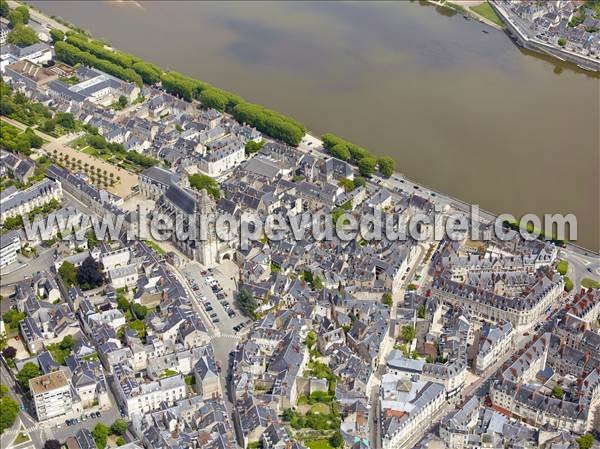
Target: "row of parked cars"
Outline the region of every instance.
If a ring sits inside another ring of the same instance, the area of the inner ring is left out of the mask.
[[[102,415],[101,414],[100,412],[92,412],[87,415],[83,415],[79,418],[67,419],[64,423],[68,426],[75,425],[79,423],[87,421],[89,419],[93,419],[98,418]]]
[[[213,276],[209,274],[210,275],[206,275],[205,279],[207,283],[211,288],[217,299],[221,305],[225,310],[230,318],[235,317],[236,313],[231,306],[231,305],[226,298],[226,296],[222,288],[219,283]]]
[[[216,324],[216,323],[220,322],[220,320],[216,312],[213,312],[214,308],[213,309],[212,305],[205,296],[201,296],[202,302],[202,304],[205,310],[209,315],[211,319],[212,322]]]
[[[250,324],[251,322],[251,320],[247,320],[249,321],[242,322],[237,325],[233,327],[233,329],[235,332],[239,332],[241,330],[246,327],[246,325]]]

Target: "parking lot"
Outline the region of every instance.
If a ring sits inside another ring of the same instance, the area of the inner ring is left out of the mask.
[[[66,418],[61,420],[56,424],[46,429],[45,429],[47,436],[64,442],[67,437],[75,435],[77,431],[83,428],[89,429],[90,431],[95,427],[97,423],[103,423],[109,426],[117,419],[121,417],[118,407],[113,402],[113,405],[110,409],[100,412],[100,416],[94,416],[90,417],[90,412],[87,412],[77,418],[79,422],[69,425],[65,422]],[[85,416],[84,421],[81,417]],[[112,393],[110,393],[111,398],[112,400]]]
[[[217,327],[222,335],[238,335],[246,329],[249,319],[241,314],[235,302],[234,296],[237,289],[236,280],[238,267],[231,261],[225,261],[214,270],[205,270],[198,262],[190,262],[181,270],[186,277],[192,288],[199,304],[203,307],[212,323]]]

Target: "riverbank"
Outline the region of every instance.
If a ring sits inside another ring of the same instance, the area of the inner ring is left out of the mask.
[[[486,0],[456,0],[452,1],[444,0],[427,0],[431,4],[439,7],[448,9],[479,21],[493,28],[500,30],[504,28],[502,21],[491,8]]]

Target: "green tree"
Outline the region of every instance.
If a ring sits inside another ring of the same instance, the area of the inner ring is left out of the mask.
[[[391,307],[393,303],[393,301],[392,294],[389,292],[387,292],[382,295],[382,300],[383,304],[385,304]]]
[[[74,338],[70,335],[66,335],[59,344],[59,348],[64,351],[68,351],[70,352],[73,348],[76,342]]]
[[[126,435],[125,434],[128,428],[128,423],[126,420],[122,419],[117,419],[112,424],[110,429],[112,434],[120,436]]]
[[[54,28],[50,30],[50,35],[52,39],[53,43],[60,42],[64,41],[65,35],[63,31],[59,29]]]
[[[310,349],[315,344],[316,340],[316,335],[313,331],[309,331],[306,338],[305,342],[306,346]]]
[[[344,442],[343,438],[340,432],[341,431],[339,431],[334,432],[329,439],[329,444],[335,448],[338,448],[342,446]]]
[[[61,445],[59,441],[55,439],[49,439],[51,440],[46,440],[46,442],[44,444],[43,449],[60,449],[61,447]]]
[[[369,177],[372,176],[376,169],[377,164],[377,160],[370,156],[366,156],[361,159],[358,163],[359,172],[363,176]]]
[[[209,176],[202,174],[193,174],[188,177],[191,186],[197,190],[201,190],[205,189],[209,195],[211,195],[217,201],[220,197],[219,183]]]
[[[286,409],[285,408],[282,414],[282,418],[284,421],[289,422],[296,416],[296,412],[289,408]]]
[[[14,10],[20,13],[23,21],[22,23],[26,24],[28,23],[30,19],[30,15],[28,7],[23,5],[17,6]]]
[[[576,441],[579,447],[579,449],[590,449],[592,448],[594,443],[594,439],[593,435],[589,434],[585,434],[576,439]]]
[[[345,192],[350,192],[355,189],[355,185],[354,181],[348,178],[343,178],[337,183],[340,187],[344,188]]]
[[[259,151],[264,145],[264,141],[261,140],[260,142],[250,141],[246,143],[245,148],[245,154],[248,155],[253,154]]]
[[[228,104],[228,100],[226,96],[217,91],[213,89],[206,89],[201,92],[200,100],[203,105],[207,107],[216,109],[220,111],[224,111]]]
[[[11,309],[5,313],[2,317],[3,320],[8,327],[12,329],[16,329],[19,325],[20,321],[23,320],[26,316],[24,312],[20,312],[14,309]]]
[[[32,45],[39,42],[36,32],[30,27],[21,24],[17,24],[9,34],[7,38],[7,41],[12,44],[16,45],[20,47],[24,47]]]
[[[102,423],[98,423],[91,432],[95,442],[98,449],[104,449],[107,443],[107,439],[110,432],[110,428],[106,425]]]
[[[75,128],[75,120],[73,114],[69,113],[66,113],[60,112],[56,114],[56,120],[59,125],[66,129],[70,130]]]
[[[104,276],[102,272],[101,265],[90,256],[89,255],[77,269],[77,282],[81,287],[83,289],[87,290],[101,286],[104,281]]]
[[[43,144],[43,139],[36,134],[35,133],[31,128],[28,128],[25,132],[26,135],[29,140],[31,148],[41,148]]]
[[[356,176],[353,181],[356,188],[365,186],[366,185],[366,181],[364,177]]]
[[[120,109],[124,109],[128,104],[128,101],[126,96],[122,95],[118,97],[117,105]]]
[[[561,38],[558,39],[558,45],[562,47],[564,47],[566,45],[567,41],[566,39],[561,37]]]
[[[77,271],[75,267],[72,263],[68,261],[64,261],[60,267],[58,271],[59,275],[67,287],[70,287],[76,284],[77,280]]]
[[[120,437],[117,437],[115,441],[118,447],[121,446],[125,445],[126,443],[125,439],[123,437],[119,436]]]
[[[563,275],[563,276],[567,274],[568,270],[568,263],[566,260],[562,260],[558,262],[556,269],[559,274]]]
[[[426,319],[427,315],[427,309],[425,304],[422,304],[417,307],[417,314],[418,318],[422,319]]]
[[[553,388],[552,391],[553,396],[557,398],[558,399],[562,399],[564,396],[564,390],[560,387],[557,386]]]
[[[19,412],[19,407],[18,403],[11,398],[8,394],[9,390],[5,385],[0,384],[0,434],[6,429],[12,426]]]
[[[242,288],[238,293],[236,299],[243,311],[251,317],[255,318],[256,310],[258,307],[258,303],[254,297],[254,296],[248,289]]]
[[[130,304],[126,297],[122,294],[118,294],[117,297],[117,305],[118,309],[124,312],[130,309]]]
[[[56,123],[53,119],[48,119],[43,122],[43,123],[41,127],[42,131],[46,132],[47,133],[52,133],[54,132],[56,127]]]
[[[8,13],[9,23],[10,21],[10,26],[14,28],[14,27],[24,24],[24,19],[22,15],[19,11],[13,10]]]
[[[567,292],[569,292],[573,290],[574,286],[573,282],[568,276],[564,276],[564,290]]]
[[[10,10],[9,6],[6,0],[0,0],[0,16],[5,18],[9,16]]]
[[[314,276],[312,281],[311,286],[313,290],[318,291],[322,290],[324,287],[322,279],[318,276]]]
[[[37,364],[31,362],[27,362],[19,372],[16,376],[18,382],[21,387],[24,391],[29,391],[29,380],[41,375],[41,372]]]
[[[136,318],[141,320],[145,319],[146,315],[147,315],[148,311],[147,307],[137,303],[133,303],[131,306],[131,310],[133,314]]]
[[[395,161],[390,157],[380,157],[377,161],[379,171],[384,177],[388,178],[393,175],[395,168]]]
[[[152,64],[144,62],[137,62],[132,66],[135,71],[139,74],[144,82],[152,85],[157,83],[160,81],[161,71],[160,69]]]
[[[335,145],[330,149],[331,156],[335,157],[344,161],[348,161],[351,157],[350,151],[349,151],[347,146],[344,144],[340,143]]]
[[[293,119],[259,105],[242,102],[233,107],[232,113],[235,119],[241,123],[245,123],[274,138],[294,146],[298,145],[304,136],[305,132],[304,125]]]
[[[401,337],[404,342],[409,343],[414,339],[416,335],[416,331],[414,327],[409,325],[407,325],[402,327],[401,332]]]

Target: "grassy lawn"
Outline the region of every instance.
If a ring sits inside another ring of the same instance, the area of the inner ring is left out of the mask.
[[[587,288],[600,289],[600,282],[590,278],[583,278],[581,282],[582,287]]]
[[[310,449],[333,449],[333,448],[327,439],[321,439],[319,440],[305,441],[304,444]]]
[[[88,146],[86,138],[86,135],[83,135],[72,141],[68,144],[73,148],[83,151]]]
[[[159,254],[163,256],[167,255],[166,254],[166,252],[159,246],[153,241],[149,240],[143,240],[144,243],[149,247],[154,250]]]
[[[25,433],[21,432],[22,433],[19,433],[13,442],[13,445],[18,445],[25,442],[30,441],[30,438]]]
[[[314,404],[311,408],[311,411],[314,413],[325,414],[329,414],[330,412],[330,408],[327,404],[323,403],[316,403],[318,404]]]
[[[469,7],[472,11],[481,16],[502,27],[504,26],[503,22],[490,5],[487,1],[477,6]]]

